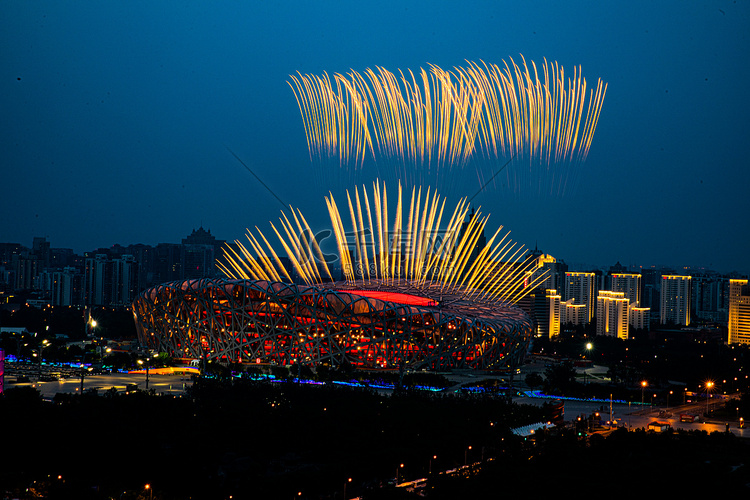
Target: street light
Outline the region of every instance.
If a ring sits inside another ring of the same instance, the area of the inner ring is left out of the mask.
[[[105,344],[104,338],[100,338],[98,341],[94,341],[99,344],[98,345],[100,353],[100,362],[103,364],[105,353],[110,353],[112,349],[110,347],[106,347]]]
[[[38,376],[38,380],[41,380],[42,365],[43,357],[43,349],[48,346],[50,344],[49,340],[45,339],[40,343],[39,350],[39,355]]]
[[[346,500],[346,492],[347,484],[352,482],[352,478],[348,478],[348,479],[344,484],[343,496],[344,500]]]
[[[151,488],[150,484],[146,484],[145,487],[145,489],[149,491],[149,496],[151,500],[153,497],[153,490]]]
[[[585,347],[587,351],[585,352],[589,353],[593,347],[593,345],[591,342],[587,342],[589,343],[586,343]],[[587,383],[587,374],[586,367],[584,364],[584,385],[588,384]],[[585,359],[585,354],[584,357]]]
[[[708,417],[709,411],[709,406],[710,390],[714,385],[715,384],[711,381],[707,381],[706,384],[706,414]]]
[[[397,466],[396,473],[396,485],[400,484],[399,483],[399,470],[404,467],[404,464],[402,462],[398,468]]]
[[[432,472],[432,461],[436,459],[437,458],[434,454],[430,460],[429,465],[429,473],[431,476]]]
[[[92,337],[94,334],[94,330],[97,326],[98,324],[96,320],[90,317],[89,316],[89,320],[85,323],[85,332],[87,337]]]
[[[146,368],[146,391],[148,391],[149,385],[149,375],[150,357],[147,357]],[[143,360],[138,360],[138,364],[140,365],[144,364]]]
[[[468,451],[472,449],[472,446],[468,446],[468,447],[465,451],[465,465],[469,464],[468,463],[467,457],[468,455]]]
[[[81,368],[81,378],[80,393],[83,394],[84,390],[84,380],[86,368],[85,365],[85,357],[86,353],[85,344],[83,346],[83,351],[80,368]]]
[[[643,406],[644,402],[644,391],[646,386],[647,388],[647,383],[645,380],[641,382],[642,390],[642,399],[641,403]]]
[[[24,339],[23,338],[23,333],[18,331],[18,335],[17,337],[17,332],[13,332],[12,334],[15,339],[17,344],[16,355],[18,361],[21,362],[22,358],[21,357],[21,345]],[[24,342],[23,347],[28,346],[28,344]]]

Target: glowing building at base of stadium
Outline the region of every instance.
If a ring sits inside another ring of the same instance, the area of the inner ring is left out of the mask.
[[[437,286],[422,285],[417,290],[404,281],[387,284],[373,280],[366,288],[347,282],[328,283],[313,286],[261,280],[202,279],[172,282],[146,290],[135,300],[133,307],[140,341],[150,348],[180,358],[210,359],[225,362],[317,365],[323,362],[332,366],[348,363],[355,367],[369,369],[398,368],[442,370],[454,368],[493,369],[515,366],[521,362],[531,337],[532,325],[527,315],[515,306],[467,298],[463,291],[446,293]]]

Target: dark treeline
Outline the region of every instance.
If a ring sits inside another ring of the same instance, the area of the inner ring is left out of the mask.
[[[719,496],[723,498],[746,498],[750,488],[750,446],[747,440],[739,438],[730,433],[697,431],[668,431],[660,434],[651,431],[619,429],[606,438],[598,434],[582,440],[572,431],[551,435],[540,435],[534,443],[528,442],[514,453],[506,453],[475,471],[471,477],[439,476],[430,481],[426,489],[426,497],[431,499],[482,498],[500,498],[508,494],[522,495],[527,498],[699,498]],[[391,498],[383,494],[372,498]]]
[[[745,346],[724,344],[721,338],[710,338],[704,339],[691,333],[677,330],[670,332],[653,332],[640,335],[634,339],[626,340],[603,336],[588,337],[576,336],[561,337],[554,340],[542,338],[534,339],[534,353],[549,355],[576,360],[584,355],[596,364],[608,367],[608,376],[612,382],[610,387],[590,387],[584,392],[580,386],[573,387],[569,384],[555,388],[557,393],[568,391],[566,395],[606,397],[613,387],[622,399],[640,400],[640,383],[644,380],[648,381],[649,390],[656,390],[662,404],[673,382],[693,392],[708,379],[716,384],[714,392],[725,393],[746,392],[750,387],[750,380],[747,376],[747,367],[750,363],[750,350]],[[584,346],[588,342],[593,342],[593,349],[589,353]],[[671,399],[672,404],[683,401],[680,397]]]
[[[543,420],[545,409],[511,404],[502,398],[445,396],[407,391],[395,396],[384,396],[368,390],[339,387],[244,381],[226,382],[199,378],[187,397],[177,398],[138,392],[127,395],[109,391],[102,394],[58,395],[53,403],[43,402],[34,388],[10,388],[0,400],[4,432],[5,465],[0,472],[0,485],[18,495],[34,484],[57,497],[98,498],[137,498],[147,483],[153,486],[154,498],[251,498],[289,498],[301,491],[305,498],[330,498],[351,477],[348,493],[355,496],[392,479],[399,468],[400,479],[426,476],[433,456],[433,468],[444,470],[474,460],[500,454],[510,441],[509,428]]]
[[[15,311],[4,309],[0,311],[0,327],[22,327],[42,338],[48,338],[60,335],[70,340],[82,340],[90,333],[96,336],[114,339],[136,339],[136,331],[132,311],[125,307],[112,308],[104,307],[96,307],[91,310],[91,317],[97,320],[97,327],[93,330],[86,326],[86,314],[83,308],[60,306],[38,308],[23,304]],[[15,347],[11,345],[4,346],[7,352],[15,354]]]
[[[502,492],[538,496],[566,492],[593,494],[611,492],[614,498],[657,490],[667,484],[671,492],[695,492],[719,487],[723,493],[742,492],[750,482],[750,449],[747,442],[729,433],[616,431],[606,439],[598,435],[580,439],[574,432],[538,433],[533,440],[511,435],[510,428],[545,419],[546,409],[510,404],[503,398],[483,396],[455,397],[407,391],[388,397],[369,390],[298,384],[198,379],[187,397],[178,398],[137,392],[126,395],[110,391],[99,394],[58,395],[53,403],[42,401],[37,391],[28,387],[9,389],[0,399],[4,436],[4,466],[0,471],[0,491],[9,492],[11,498],[31,498],[39,492],[50,498],[121,499],[244,498],[342,498],[344,482],[349,497],[378,498],[417,498],[388,484],[398,469],[399,479],[431,477],[425,493],[428,498],[491,498]],[[491,458],[475,468],[469,477],[437,475],[441,471]]]

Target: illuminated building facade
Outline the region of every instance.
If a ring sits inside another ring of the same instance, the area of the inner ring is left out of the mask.
[[[593,316],[594,308],[594,292],[595,274],[588,272],[565,272],[565,300],[575,299],[576,306],[583,306],[584,310],[584,324],[590,323]]]
[[[544,281],[539,282],[538,287],[542,289],[552,289],[561,291],[564,290],[564,274],[568,268],[564,261],[558,259],[537,249],[536,249],[527,256],[527,260],[535,260],[536,263],[527,280],[529,283],[535,282],[542,276]]]
[[[631,305],[629,312],[629,322],[630,326],[634,329],[650,329],[650,308],[646,307],[632,307]]]
[[[336,366],[346,362],[360,368],[448,369],[453,368],[489,369],[503,368],[521,363],[532,334],[532,325],[528,315],[515,306],[473,298],[464,289],[448,293],[437,285],[432,290],[428,282],[415,289],[406,281],[371,280],[368,284],[344,282],[302,285],[266,280],[204,279],[169,282],[142,292],[132,304],[139,340],[150,348],[177,358],[210,359],[222,362],[265,363],[281,365],[303,364],[313,366],[324,363]]]
[[[586,306],[582,304],[575,304],[575,299],[571,299],[561,304],[561,320],[564,314],[565,323],[569,323],[575,325],[581,325],[589,323],[588,315]]]
[[[661,296],[660,321],[662,325],[671,322],[677,325],[689,326],[691,318],[691,276],[667,275],[662,275]]]
[[[600,291],[597,298],[597,311],[596,315],[597,321],[596,335],[615,336],[624,340],[628,340],[629,328],[629,318],[628,314],[629,306],[629,299],[625,297],[624,292]]]
[[[549,313],[548,330],[548,335],[550,339],[554,338],[560,334],[561,324],[561,296],[553,289],[548,289],[546,292],[546,299]]]
[[[746,279],[730,279],[729,284],[729,327],[728,342],[731,344],[750,344],[750,282]]]
[[[641,274],[616,273],[611,275],[611,290],[615,292],[623,292],[625,298],[629,299],[630,306],[640,307],[641,303]]]

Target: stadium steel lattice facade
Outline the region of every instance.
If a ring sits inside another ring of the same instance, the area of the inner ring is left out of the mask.
[[[528,316],[515,306],[469,297],[461,288],[447,293],[438,286],[432,287],[427,283],[414,289],[407,281],[385,282],[373,280],[366,286],[349,282],[325,283],[312,286],[264,280],[203,279],[171,282],[143,291],[132,304],[140,341],[152,349],[182,358],[209,359],[226,362],[318,365],[323,362],[334,366],[347,362],[358,368],[399,368],[440,370],[454,368],[492,369],[513,366],[521,362],[531,336],[532,328]]]

